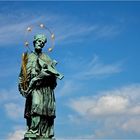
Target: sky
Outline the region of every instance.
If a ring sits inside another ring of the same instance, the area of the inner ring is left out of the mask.
[[[55,123],[55,136],[57,140],[69,140],[118,139],[140,139],[140,68],[139,59],[140,61],[140,27],[140,2],[132,2],[112,1],[106,2],[92,1],[86,2],[82,1],[73,2],[75,1],[56,1],[50,2],[40,1],[4,2],[0,1],[0,6],[0,80],[0,111],[0,140],[9,140],[22,139],[26,128],[26,123],[23,117],[25,99],[19,94],[17,86],[18,82],[18,77],[20,70],[22,53],[28,49],[24,45],[24,41],[27,39],[30,43],[30,48],[33,49],[32,44],[32,39],[34,34],[41,32],[45,33],[49,39],[43,51],[48,53],[51,58],[58,61],[57,69],[64,74],[64,79],[60,80],[57,80],[57,86],[55,90],[56,104],[57,107]],[[38,26],[42,23],[55,34],[55,49],[50,53],[46,51],[51,45],[50,36],[47,31],[39,31]],[[32,34],[26,33],[26,28],[30,25],[33,29]]]

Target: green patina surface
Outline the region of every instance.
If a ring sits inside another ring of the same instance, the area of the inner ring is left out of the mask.
[[[19,78],[19,90],[22,95],[26,98],[25,109],[24,117],[26,118],[27,126],[27,131],[25,134],[24,139],[27,140],[54,140],[54,120],[56,116],[55,112],[56,108],[55,101],[54,90],[57,84],[57,78],[62,80],[63,76],[63,75],[58,72],[55,67],[56,63],[56,61],[54,61],[46,54],[42,52],[42,49],[47,41],[46,37],[43,35],[36,35],[34,38],[34,52],[30,53],[26,53],[23,55],[21,73],[20,71]]]

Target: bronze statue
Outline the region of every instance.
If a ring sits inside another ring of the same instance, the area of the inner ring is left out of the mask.
[[[47,54],[42,52],[42,48],[44,47],[47,40],[46,36],[42,34],[34,35],[34,39],[33,43],[34,47],[34,52],[28,53],[23,53],[22,60],[22,64],[21,71],[19,75],[19,91],[26,99],[24,117],[25,117],[27,124],[27,131],[24,136],[25,140],[32,140],[45,139],[43,140],[53,139],[54,135],[54,120],[56,116],[55,112],[56,110],[55,99],[54,90],[57,84],[57,78],[62,80],[63,76],[55,69],[56,61],[51,59]]]

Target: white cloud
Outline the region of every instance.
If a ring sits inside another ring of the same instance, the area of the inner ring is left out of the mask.
[[[47,23],[47,27],[51,26],[52,25],[52,21],[55,23],[56,20],[58,20],[58,16],[57,15],[49,14],[48,13],[45,15],[41,13],[36,13],[36,16],[31,10],[30,13],[21,9],[19,12],[19,9],[15,9],[12,13],[8,13],[8,17],[6,13],[1,13],[0,16],[1,21],[0,26],[0,39],[1,45],[0,47],[5,47],[5,45],[9,46],[13,46],[13,44],[17,46],[21,45],[21,43],[24,47],[24,41],[29,41],[29,43],[33,43],[31,41],[36,33],[44,33],[48,35],[48,31],[39,29],[39,26],[42,22],[43,24]],[[28,26],[30,26],[32,27],[32,31],[31,33],[27,33],[26,30]]]
[[[106,26],[101,26],[101,28],[99,28],[96,32],[96,37],[95,35],[96,39],[103,38],[110,38],[119,34],[120,33],[120,29],[116,26],[112,25],[104,25]]]
[[[23,116],[24,112],[23,113],[24,108],[24,103],[25,99],[20,94],[18,90],[14,88],[9,88],[11,89],[6,88],[8,89],[1,89],[0,92],[0,102],[2,106],[3,110],[4,108],[5,113],[10,119],[18,121],[22,119],[20,118],[23,118],[24,114]]]
[[[55,92],[57,93],[56,96],[58,97],[72,95],[72,94],[77,92],[77,90],[78,92],[81,86],[81,84],[77,83],[73,80],[65,80],[61,85],[60,87],[59,85],[59,89]]]
[[[91,139],[91,138],[82,138],[84,137],[80,138],[78,137],[74,137],[68,138],[70,137],[66,137],[64,138],[57,138],[57,140],[91,140]],[[93,139],[92,137],[92,140],[93,140]],[[100,140],[101,140],[101,139],[100,138]]]
[[[22,9],[21,11],[15,10],[13,16],[13,13],[9,13],[8,16],[3,13],[0,14],[1,18],[0,16],[2,22],[0,24],[1,25],[0,30],[0,41],[2,45],[1,46],[9,44],[14,44],[18,45],[20,41],[23,45],[22,41],[23,42],[26,37],[27,40],[27,37],[25,33],[26,27],[32,25],[34,30],[37,29],[37,25],[38,25],[43,22],[48,28],[49,26],[54,33],[55,33],[56,37],[56,43],[60,44],[80,41],[80,42],[86,39],[88,40],[88,35],[92,36],[92,38],[96,40],[96,39],[109,38],[117,35],[118,34],[120,29],[115,25],[105,25],[91,24],[85,23],[85,21],[79,23],[79,21],[73,20],[72,19],[74,18],[68,16],[55,14],[55,15],[51,13],[47,14],[37,13],[35,18],[34,14],[30,10],[30,15],[28,12],[24,12],[24,15]],[[36,30],[37,31],[36,33],[40,31]],[[44,32],[47,33],[47,31]]]
[[[19,129],[21,130],[16,130],[13,132],[11,132],[8,136],[7,140],[20,140],[24,138],[24,136],[25,130]]]
[[[59,38],[56,38],[56,41],[64,43],[78,42],[82,42],[84,39],[84,41],[90,39],[94,40],[103,39],[109,39],[119,34],[120,32],[120,28],[118,26],[114,25],[103,25],[92,23],[93,24],[84,23],[80,23],[82,22],[72,20],[68,23],[66,23],[68,17],[63,17],[65,18],[61,19],[61,23],[59,22],[60,24],[58,24],[59,26],[60,27],[56,26],[58,28],[55,28],[56,32],[56,36]],[[66,20],[64,21],[66,22],[62,22],[62,21]],[[64,28],[61,28],[62,27]]]
[[[134,85],[124,86],[124,87],[108,91],[103,91],[98,93],[98,95],[92,96],[78,97],[80,98],[75,99],[71,99],[69,103],[68,102],[68,106],[76,112],[80,120],[80,117],[85,119],[85,123],[87,121],[93,122],[100,126],[99,128],[94,131],[95,137],[96,138],[107,138],[109,137],[120,138],[117,133],[119,131],[127,135],[128,133],[126,132],[130,132],[136,134],[140,134],[140,123],[139,125],[140,119],[140,102],[139,104],[140,96],[140,84],[132,84]],[[74,120],[74,116],[70,116],[70,119]]]
[[[11,101],[16,101],[20,99],[20,97],[18,93],[20,92],[16,90],[18,89],[12,88],[10,89],[0,89],[0,102],[5,102],[3,103]]]
[[[9,19],[5,19],[8,21],[9,21],[9,22],[4,25],[3,24],[0,28],[0,36],[1,48],[4,44],[5,45],[13,44],[13,43],[17,45],[20,42],[24,41],[25,37],[26,33],[25,35],[26,29],[27,27],[35,23],[40,21],[41,20],[40,16],[39,18],[33,19],[27,19],[24,21],[22,20],[17,23],[18,22],[12,23],[10,22]],[[24,42],[23,43],[24,45]]]
[[[116,114],[116,115],[122,113],[124,113],[126,110],[129,104],[129,102],[127,98],[116,95],[104,95],[106,96],[102,96],[98,98],[92,97],[81,97],[80,99],[76,100],[71,100],[71,104],[70,102],[72,108],[80,114],[85,116],[88,115],[89,115],[89,117],[95,116],[94,117],[97,115],[98,116]]]
[[[107,91],[106,91],[99,93],[99,96],[95,96],[81,97],[79,99],[71,100],[70,107],[72,108],[80,114],[85,115],[101,115],[101,116],[113,114],[122,114],[133,115],[140,114],[140,106],[139,101],[140,97],[139,92],[140,94],[140,85],[138,84],[134,84],[136,85],[132,85],[113,90]]]
[[[68,78],[73,79],[80,80],[84,80],[96,78],[97,79],[101,78],[105,78],[111,76],[115,74],[121,73],[123,70],[124,61],[122,60],[121,60],[117,62],[108,62],[108,63],[101,60],[99,56],[95,54],[91,57],[86,59],[85,58],[80,56],[75,59],[73,55],[68,53],[68,57],[64,58],[63,62],[64,64],[64,68],[69,69],[70,73],[68,73]]]
[[[20,104],[14,103],[9,103],[5,104],[5,110],[9,118],[10,116],[11,119],[15,119],[15,120],[20,118],[21,117],[22,119],[23,113],[23,106],[20,106]]]
[[[131,118],[131,119],[126,121],[122,126],[122,129],[129,132],[135,132],[140,133],[140,117],[136,117],[138,118]]]
[[[20,128],[21,129],[15,129],[14,132],[10,132],[8,135],[7,140],[20,140],[24,138],[25,130]],[[59,137],[55,137],[58,139],[56,140],[80,140],[84,139],[85,140],[92,140],[90,139],[94,137],[90,135],[87,135],[83,137],[61,137],[63,138]]]
[[[58,36],[57,41],[66,41],[67,39],[67,42],[73,42],[74,40],[74,43],[77,39],[79,42],[79,38],[81,38],[80,41],[82,41],[82,38],[87,35],[95,31],[96,29],[97,31],[98,26],[94,25],[89,25],[91,26],[83,24],[79,23],[78,23],[71,21],[71,22],[62,26],[63,28],[58,28],[56,29],[57,35]],[[61,27],[61,25],[59,26]],[[77,25],[78,24],[80,25]]]
[[[116,73],[122,72],[121,71],[121,69],[120,64],[108,64],[104,65],[104,64],[99,63],[97,64],[96,64],[89,69],[89,71],[85,72],[84,75],[87,76],[91,76],[106,75]]]
[[[94,135],[84,135],[83,137],[81,133],[81,136],[69,137],[65,137],[59,138],[58,136],[57,140],[98,140],[96,139],[95,139]],[[102,140],[101,138],[100,140]],[[105,139],[104,138],[104,140],[105,140]]]
[[[90,61],[86,62],[85,61],[84,59],[82,66],[80,62],[80,65],[77,64],[78,70],[81,66],[84,68],[81,68],[81,72],[77,73],[75,77],[82,79],[86,79],[95,78],[107,76],[118,73],[122,72],[123,68],[122,70],[122,64],[124,63],[120,62],[108,64],[104,64],[104,63],[100,61],[99,57],[96,55],[94,55],[94,56]]]
[[[109,95],[111,96],[107,95],[109,96],[103,96],[97,100],[96,105],[92,107],[89,113],[95,115],[115,114],[121,113],[127,108],[128,104],[128,99],[125,98],[120,96],[115,96]]]

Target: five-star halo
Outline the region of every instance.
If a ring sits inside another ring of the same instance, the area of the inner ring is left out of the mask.
[[[52,47],[48,48],[49,53],[50,52],[54,49],[54,44],[55,36],[53,32],[51,32],[51,30],[43,24],[42,23],[38,26],[42,29],[46,29],[50,34],[51,42],[51,46]],[[32,32],[33,28],[32,26],[28,26],[26,29],[26,33],[28,33]],[[26,42],[25,40],[24,45],[30,49],[31,50],[29,46],[29,42],[27,40]]]

